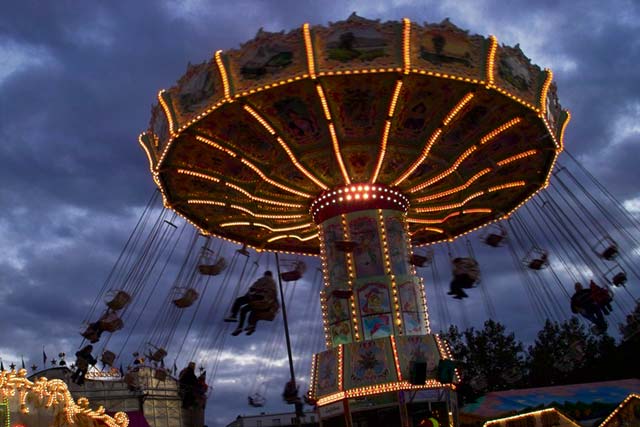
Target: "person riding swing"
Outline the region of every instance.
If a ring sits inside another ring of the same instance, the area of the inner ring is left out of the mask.
[[[238,326],[231,334],[235,336],[239,335],[243,330],[244,322],[249,313],[249,324],[245,330],[247,335],[251,335],[256,330],[256,324],[258,320],[273,320],[279,308],[277,296],[276,285],[271,271],[265,271],[264,276],[253,283],[246,294],[240,297],[236,298],[231,309],[231,315],[223,319],[227,322],[234,322],[238,321]],[[237,318],[238,312],[240,315],[239,321]]]

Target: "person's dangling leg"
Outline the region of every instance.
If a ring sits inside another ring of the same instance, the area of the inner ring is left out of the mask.
[[[249,303],[249,299],[248,295],[244,295],[235,299],[231,309],[231,315],[223,320],[230,322],[234,322],[237,320],[237,316],[239,311],[241,307]]]
[[[240,316],[237,327],[232,333],[233,337],[238,335],[242,332],[244,323],[247,315],[251,309],[251,307],[247,304],[245,304],[240,310]]]

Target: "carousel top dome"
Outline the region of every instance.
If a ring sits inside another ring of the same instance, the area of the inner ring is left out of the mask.
[[[569,113],[561,109],[551,71],[533,65],[518,47],[500,46],[496,38],[471,35],[446,20],[438,24],[370,20],[353,15],[344,21],[313,27],[308,24],[289,32],[273,33],[262,31],[238,49],[216,53],[209,61],[190,67],[174,87],[159,92],[157,105],[153,108],[150,128],[138,138],[148,157],[153,178],[163,194],[165,204],[206,233],[261,249],[318,255],[319,241],[316,222],[353,209],[355,200],[340,196],[342,191],[366,187],[380,189],[379,204],[367,200],[366,208],[395,209],[405,212],[412,244],[421,245],[451,239],[508,215],[546,185],[561,147]]]

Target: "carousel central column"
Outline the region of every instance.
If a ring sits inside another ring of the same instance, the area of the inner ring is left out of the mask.
[[[325,286],[320,294],[327,350],[314,355],[310,395],[315,399],[323,427],[337,427],[359,425],[384,425],[390,427],[407,427],[417,424],[424,408],[431,408],[429,393],[416,394],[427,388],[443,390],[433,402],[440,410],[444,425],[455,426],[455,421],[449,422],[452,406],[451,391],[454,387],[439,382],[439,361],[450,358],[446,347],[437,336],[430,334],[424,286],[410,261],[412,256],[406,217],[409,201],[404,195],[386,185],[354,184],[326,191],[311,204],[312,215],[319,228],[320,246]]]
[[[325,286],[321,298],[327,348],[394,335],[422,335],[430,333],[423,285],[410,261],[411,249],[407,232],[405,216],[409,200],[400,193],[386,186],[361,184],[338,188],[321,195],[312,207],[312,213],[320,228],[321,251]]]

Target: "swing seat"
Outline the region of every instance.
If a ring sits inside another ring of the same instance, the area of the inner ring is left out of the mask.
[[[306,265],[302,262],[296,262],[293,270],[287,272],[281,273],[280,277],[284,282],[296,281],[300,279],[306,270]]]
[[[112,367],[116,357],[116,354],[110,351],[106,350],[102,353],[101,360],[101,362],[106,365],[107,365]]]
[[[173,300],[173,304],[179,308],[185,308],[190,306],[196,301],[199,296],[198,292],[192,288],[187,288],[184,293],[183,296],[177,299]]]
[[[471,258],[457,258],[453,260],[453,275],[457,277],[464,275],[468,276],[470,280],[474,283],[478,282],[480,275],[479,267],[478,263],[475,259]]]
[[[618,286],[623,286],[627,281],[627,277],[626,272],[622,271],[613,276],[612,281],[613,285]]]
[[[357,242],[353,241],[345,240],[334,241],[334,245],[337,250],[344,252],[353,252],[357,246]]]
[[[334,297],[342,299],[348,299],[353,295],[353,291],[349,289],[335,289],[331,291],[331,293]]]
[[[606,248],[602,251],[600,255],[603,259],[608,260],[612,260],[616,258],[618,254],[618,250],[617,245],[613,244],[612,244]]]
[[[221,257],[213,264],[201,264],[198,268],[200,273],[204,275],[209,275],[214,276],[219,274],[226,268],[227,264],[225,258]]]
[[[542,270],[546,265],[546,260],[539,258],[534,258],[529,262],[528,267],[533,270]]]
[[[99,331],[94,328],[93,328],[90,324],[85,331],[81,333],[81,336],[86,339],[91,343],[94,344],[98,342],[100,337],[100,335]]]
[[[293,404],[299,401],[298,392],[298,387],[294,382],[290,381],[286,383],[282,396],[285,402],[289,404]]]
[[[268,321],[273,321],[275,318],[279,310],[279,305],[274,308],[269,309],[265,310],[251,310],[249,317],[249,325],[255,325],[259,320]]]
[[[415,266],[418,267],[424,267],[427,262],[428,260],[429,262],[429,258],[425,256],[416,254],[413,254],[410,259],[410,263]]]
[[[122,320],[116,315],[118,314],[111,312],[113,313],[108,313],[102,316],[103,317],[99,320],[100,326],[104,331],[110,332],[114,332],[119,330],[123,328],[124,324]]]
[[[266,399],[264,397],[257,393],[254,394],[249,396],[248,397],[248,402],[250,406],[255,407],[262,407],[266,404]]]
[[[500,234],[491,233],[485,238],[484,242],[488,245],[492,247],[499,247],[504,239],[504,236]]]
[[[165,381],[167,377],[167,373],[166,369],[162,368],[158,368],[160,369],[156,369],[154,373],[154,378],[160,381]]]
[[[162,362],[163,359],[167,356],[167,352],[166,350],[162,348],[158,348],[155,352],[147,354],[147,357],[151,360],[157,362]]]
[[[108,308],[115,311],[119,310],[123,308],[130,302],[131,298],[130,294],[122,290],[118,290],[110,301],[109,300],[106,304]]]

